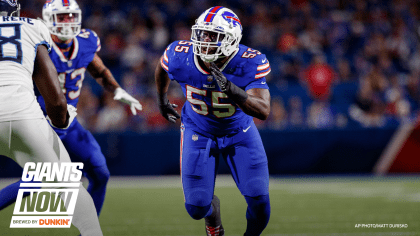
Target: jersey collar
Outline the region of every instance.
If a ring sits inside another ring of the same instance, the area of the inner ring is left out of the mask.
[[[202,74],[209,75],[210,73],[203,69],[199,63],[197,55],[194,54],[193,56],[194,58],[194,63],[196,67]],[[220,70],[221,71],[223,71],[229,63],[236,55],[239,51],[239,48],[237,48],[230,57],[224,64]]]
[[[76,36],[73,40],[74,40],[73,45],[73,51],[69,59],[67,59],[60,49],[55,43],[54,41],[53,45],[53,49],[54,49],[56,53],[59,57],[62,62],[67,62],[72,60],[75,59],[78,53],[79,48],[79,44]]]

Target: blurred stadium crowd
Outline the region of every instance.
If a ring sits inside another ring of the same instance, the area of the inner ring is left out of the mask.
[[[140,133],[161,131],[178,128],[179,124],[172,124],[161,118],[157,104],[154,71],[165,48],[171,41],[190,38],[191,27],[202,12],[215,5],[222,5],[231,9],[238,14],[244,29],[241,43],[265,53],[273,70],[267,78],[272,97],[272,107],[269,119],[263,122],[255,120],[260,129],[313,129],[363,127],[389,127],[414,117],[420,108],[420,2],[413,0],[261,0],[233,0],[217,1],[195,0],[147,0],[143,1],[125,0],[77,0],[83,11],[83,27],[94,30],[101,38],[102,48],[99,54],[124,89],[138,99],[144,107],[138,116],[131,116],[128,108],[113,100],[112,95],[104,92],[89,75],[85,80],[78,108],[78,119],[88,129],[94,132],[116,132],[131,131]],[[23,8],[21,16],[40,17],[44,0],[21,0]],[[185,100],[178,84],[172,83],[169,98],[181,106]]]

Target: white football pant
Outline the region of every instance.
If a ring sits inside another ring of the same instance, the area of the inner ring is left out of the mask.
[[[10,121],[0,122],[0,154],[11,158],[23,168],[26,162],[70,162],[70,157],[60,139],[48,123],[44,117],[40,119],[33,119]],[[102,232],[99,223],[95,206],[91,197],[85,188],[81,185],[79,192],[73,217],[73,223],[79,230],[83,236],[102,236]]]

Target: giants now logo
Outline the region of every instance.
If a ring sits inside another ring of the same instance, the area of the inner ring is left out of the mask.
[[[22,176],[22,180],[26,183],[21,183],[16,202],[10,226],[10,228],[70,228],[71,222],[77,199],[82,173],[83,163],[37,163],[29,162],[25,164]],[[25,199],[24,196],[28,195]]]

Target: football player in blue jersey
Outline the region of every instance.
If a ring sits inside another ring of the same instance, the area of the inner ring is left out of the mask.
[[[136,110],[141,110],[142,106],[138,101],[121,88],[114,78],[111,72],[104,64],[97,54],[101,47],[99,38],[95,32],[87,29],[81,29],[81,10],[75,0],[58,0],[54,1],[47,1],[44,6],[42,11],[43,19],[49,29],[54,42],[53,49],[50,53],[50,57],[54,64],[57,70],[60,84],[68,103],[76,107],[79,97],[86,70],[107,90],[115,94],[114,99],[127,103],[130,107],[133,115],[136,115]],[[99,145],[90,132],[82,127],[76,118],[70,127],[66,130],[54,129],[59,136],[70,155],[72,161],[84,163],[83,171],[89,182],[87,190],[93,198],[98,215],[100,214],[105,197],[106,187],[110,175],[105,158],[100,149]],[[19,187],[19,182],[7,187],[0,191],[0,209],[4,208],[15,201]],[[38,101],[45,114],[45,104],[43,96],[38,96]]]
[[[210,236],[224,235],[220,212],[220,201],[214,194],[215,180],[220,156],[227,162],[234,180],[241,193],[245,197],[248,207],[246,212],[247,224],[245,236],[259,236],[268,224],[270,215],[269,184],[269,175],[266,155],[260,135],[253,121],[254,117],[265,121],[270,114],[270,95],[265,77],[270,71],[270,65],[265,55],[244,45],[239,44],[242,36],[242,25],[236,13],[220,5],[207,10],[197,19],[192,31],[191,41],[175,41],[167,47],[155,72],[155,78],[158,94],[160,111],[168,121],[173,122],[181,118],[181,155],[180,159],[182,183],[186,210],[194,220],[205,218],[206,234]],[[186,98],[181,117],[177,112],[167,97],[168,88],[172,79],[180,84]]]

